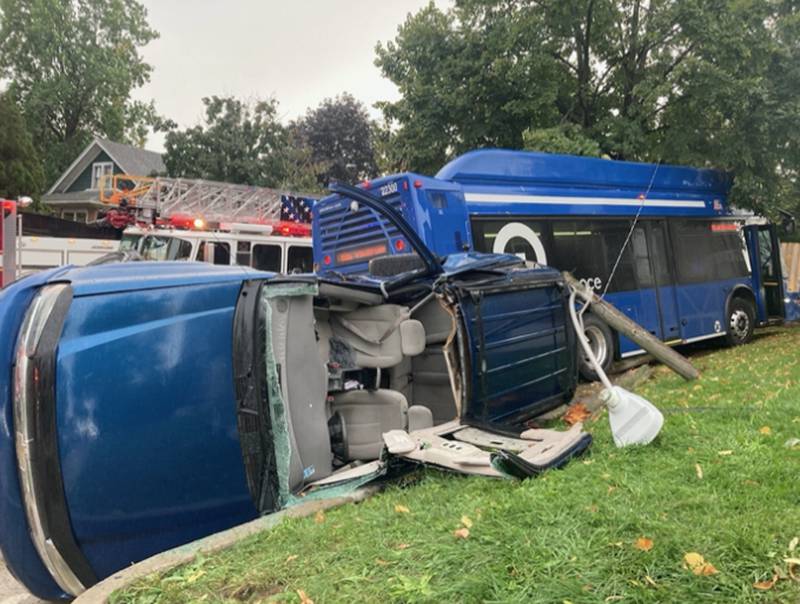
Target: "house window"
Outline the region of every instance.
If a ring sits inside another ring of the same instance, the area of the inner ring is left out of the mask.
[[[91,190],[98,190],[101,185],[108,187],[111,183],[101,180],[103,176],[109,176],[113,174],[113,162],[98,162],[93,164],[92,169],[92,181]]]
[[[74,221],[76,222],[87,223],[87,211],[79,210],[73,211],[62,211],[61,215],[62,219]]]

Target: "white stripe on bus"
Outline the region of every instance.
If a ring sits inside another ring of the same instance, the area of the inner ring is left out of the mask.
[[[642,200],[638,199],[590,197],[554,196],[480,193],[468,193],[464,194],[466,202],[487,203],[521,203],[560,204],[632,206],[637,207],[642,204]],[[646,199],[644,205],[652,207],[706,208],[706,202],[697,200],[678,200]]]
[[[671,343],[668,345],[676,345],[693,343],[705,340],[717,338],[726,335],[723,331],[722,333],[715,333],[677,341]],[[638,349],[621,354],[619,357],[623,359],[632,356],[646,353],[645,349]]]

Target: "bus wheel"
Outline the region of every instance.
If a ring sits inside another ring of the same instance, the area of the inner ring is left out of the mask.
[[[595,357],[604,371],[608,373],[614,358],[615,346],[612,332],[606,323],[591,314],[587,313],[583,318],[584,332],[589,342],[590,347]],[[590,381],[596,381],[600,378],[579,346],[579,371],[582,377]]]
[[[755,321],[755,310],[751,301],[738,297],[731,300],[728,310],[726,328],[727,326],[726,339],[727,343],[732,346],[744,344],[751,340],[753,333]]]

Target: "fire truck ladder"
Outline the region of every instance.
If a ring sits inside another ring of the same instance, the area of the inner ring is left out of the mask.
[[[157,177],[143,177],[124,174],[103,177],[100,187],[100,200],[105,204],[119,206],[126,204],[143,217],[166,217],[178,214],[198,216],[206,220],[263,220],[276,219],[280,217],[282,195],[298,195],[269,188],[192,179]]]

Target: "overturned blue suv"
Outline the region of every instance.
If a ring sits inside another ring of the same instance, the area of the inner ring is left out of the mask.
[[[471,474],[525,477],[562,464],[588,446],[590,439],[578,426],[563,433],[527,427],[525,421],[570,399],[576,383],[576,361],[561,275],[547,268],[528,268],[515,256],[470,253],[436,258],[395,211],[360,189],[338,186],[335,191],[372,210],[376,220],[392,220],[412,254],[372,259],[368,274],[277,275],[240,268],[182,262],[102,264],[79,269],[66,267],[25,277],[0,293],[0,548],[9,570],[34,594],[44,599],[68,599],[132,562],[304,500],[388,476],[401,465],[426,464]]]

